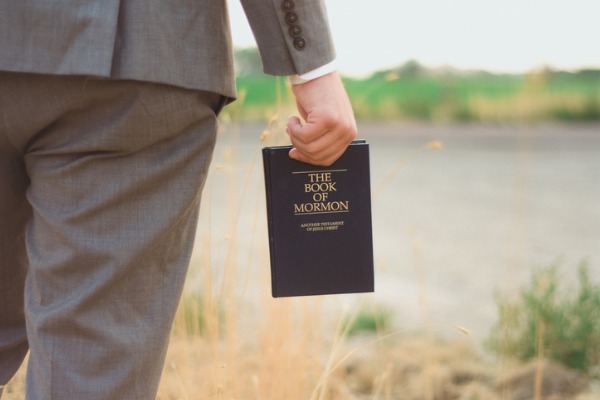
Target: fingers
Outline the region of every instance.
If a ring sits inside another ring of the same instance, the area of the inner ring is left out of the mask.
[[[290,157],[300,161],[316,165],[326,166],[330,165],[342,155],[346,148],[356,137],[356,128],[353,120],[348,122],[329,116],[327,117],[316,117],[303,125],[298,117],[290,117],[287,126],[287,131],[294,147],[290,152]]]
[[[316,165],[328,166],[341,156],[347,147],[356,136],[356,124],[350,102],[338,73],[333,72],[305,83],[293,86],[293,92],[295,96],[299,112],[306,121],[303,125],[299,117],[290,117],[287,124],[287,131],[294,147],[290,152],[290,157],[298,160]]]

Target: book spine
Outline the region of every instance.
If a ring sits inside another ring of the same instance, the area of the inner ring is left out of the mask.
[[[269,148],[263,148],[263,164],[264,172],[267,213],[267,224],[269,241],[271,277],[272,296],[277,298],[276,281],[275,253],[274,238],[272,194],[271,173],[271,165],[270,160],[271,154]]]

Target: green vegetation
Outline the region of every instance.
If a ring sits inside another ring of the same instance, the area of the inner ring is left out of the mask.
[[[195,293],[193,294],[189,294],[182,296],[180,309],[179,307],[177,318],[179,319],[177,326],[179,329],[183,328],[183,331],[189,335],[202,335],[206,327],[204,302],[201,295]]]
[[[553,120],[558,121],[600,121],[600,70],[583,70],[575,72],[557,71],[547,68],[525,74],[493,74],[481,71],[467,72],[448,68],[428,69],[412,60],[396,68],[377,72],[364,79],[344,78],[345,84],[352,101],[357,117],[362,119],[393,120],[474,121],[488,122]],[[274,109],[277,101],[277,92],[283,93],[275,78],[261,74],[260,61],[257,54],[247,49],[237,53],[238,77],[238,88],[244,96],[245,118],[262,118]],[[284,94],[283,101],[290,98]]]
[[[345,327],[347,336],[353,336],[359,333],[370,332],[384,332],[389,329],[392,315],[391,311],[380,306],[372,306],[367,308],[361,307],[354,316],[345,321]]]
[[[514,357],[520,360],[528,360],[540,356],[557,361],[574,369],[580,370],[594,376],[600,376],[600,288],[600,284],[591,282],[586,264],[582,263],[579,267],[579,291],[567,287],[559,275],[556,265],[535,271],[528,287],[521,290],[519,300],[513,301],[503,298],[498,298],[499,319],[486,344],[489,349],[502,356]]]

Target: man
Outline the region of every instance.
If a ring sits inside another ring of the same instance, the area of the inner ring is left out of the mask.
[[[0,386],[7,383],[30,350],[27,378],[27,399],[153,399],[156,393],[174,314],[180,297],[194,239],[200,195],[208,169],[215,140],[216,116],[224,104],[235,96],[230,39],[225,0],[18,0],[0,0]],[[263,60],[265,73],[290,76],[301,116],[288,119],[287,130],[294,147],[289,157],[319,165],[328,165],[338,158],[357,133],[351,107],[333,63],[334,55],[322,0],[242,0]]]

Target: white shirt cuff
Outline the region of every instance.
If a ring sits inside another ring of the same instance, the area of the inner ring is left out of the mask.
[[[288,76],[289,81],[292,85],[296,85],[305,83],[335,71],[337,68],[337,64],[335,60],[318,68],[301,75],[294,75]]]

